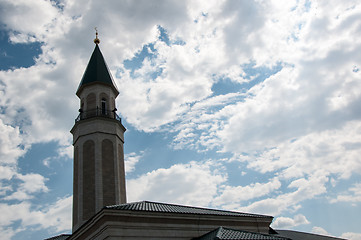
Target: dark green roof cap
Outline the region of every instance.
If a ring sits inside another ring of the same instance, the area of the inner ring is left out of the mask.
[[[97,43],[91,57],[84,74],[80,83],[77,92],[78,97],[83,87],[89,84],[99,83],[102,84],[108,85],[113,88],[113,89],[116,93],[116,95],[119,93],[115,85],[111,75],[99,47]]]

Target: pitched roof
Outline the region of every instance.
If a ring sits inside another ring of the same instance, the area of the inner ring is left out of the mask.
[[[218,228],[200,237],[194,238],[192,239],[197,240],[289,240],[288,238],[280,237],[266,234],[256,233],[245,231],[232,229],[221,227]]]
[[[118,94],[118,91],[115,85],[111,75],[109,71],[103,56],[98,45],[97,43],[92,54],[79,86],[77,92],[78,96],[80,92],[83,87],[88,84],[97,83],[105,84],[111,86]]]
[[[272,218],[274,217],[263,215],[253,214],[238,212],[210,209],[197,207],[193,207],[180,205],[171,204],[155,202],[145,201],[128,203],[123,204],[103,207],[106,209],[124,210],[139,211],[151,212],[172,213],[189,214],[206,215],[233,216],[244,217],[267,218]]]
[[[71,236],[70,234],[63,234],[49,238],[45,239],[46,240],[65,240]]]

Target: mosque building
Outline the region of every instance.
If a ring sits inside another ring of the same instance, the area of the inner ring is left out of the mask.
[[[116,99],[119,93],[99,47],[100,41],[96,33],[95,47],[76,93],[80,100],[79,114],[72,129],[74,152],[73,206],[72,233],[48,238],[48,240],[123,239],[182,239],[186,240],[195,239],[201,240],[226,239],[245,239],[250,240],[257,239],[268,240],[305,239],[316,240],[339,239],[331,237],[285,230],[275,230],[270,227],[273,217],[271,216],[188,206],[165,203],[145,201],[127,203],[126,194],[124,156],[125,128],[116,112]]]

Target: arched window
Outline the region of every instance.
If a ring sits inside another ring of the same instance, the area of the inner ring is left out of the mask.
[[[104,97],[101,101],[101,111],[102,115],[106,115],[107,113],[107,102],[105,98]]]
[[[109,101],[109,96],[105,93],[101,93],[99,96],[99,100],[100,100],[99,104],[100,110],[101,108],[100,114],[104,116],[107,115],[105,116],[109,115],[109,108],[110,110]]]

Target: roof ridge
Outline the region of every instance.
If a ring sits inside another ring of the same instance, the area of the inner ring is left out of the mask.
[[[197,212],[200,214],[212,214],[223,213],[227,215],[230,214],[240,215],[244,215],[252,217],[268,217],[273,218],[272,216],[257,214],[241,212],[237,211],[223,210],[211,208],[201,207],[197,207],[184,205],[167,203],[157,202],[153,201],[143,200],[144,201],[139,201],[135,202],[119,204],[117,205],[106,206],[103,208],[110,209],[121,209],[125,210],[125,208],[129,210],[149,211],[164,212],[180,212],[184,213],[188,212],[183,210],[187,209],[198,210]],[[141,205],[140,204],[145,205],[141,207],[140,207],[136,205]],[[155,207],[151,205],[156,205],[157,207],[153,208]],[[177,208],[181,208],[179,209],[174,209],[174,207]],[[147,206],[148,203],[151,206]],[[165,209],[164,208],[164,207],[169,207]],[[207,212],[209,213],[204,213]]]
[[[210,210],[220,212],[224,212],[241,213],[251,215],[266,216],[268,215],[256,214],[243,212],[237,211],[228,210],[220,209],[211,208],[203,207],[190,206],[186,205],[174,204],[168,203],[156,202],[148,201],[144,201],[142,202],[156,203],[165,205],[169,205],[183,207],[197,209]]]
[[[125,203],[117,204],[104,206],[103,208],[109,208],[113,207],[122,206],[131,205],[132,204],[133,205],[134,204],[146,202],[147,201],[136,201],[138,202],[133,202],[127,203],[129,202]]]

